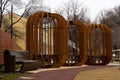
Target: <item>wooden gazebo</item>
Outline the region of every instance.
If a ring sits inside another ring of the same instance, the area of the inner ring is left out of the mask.
[[[112,34],[111,29],[107,26],[103,24],[92,24],[87,26],[87,32],[86,30],[87,34],[87,37],[86,35],[87,39],[87,52],[88,56],[86,64],[91,65],[105,65],[109,63],[111,61],[112,57]]]
[[[26,26],[26,50],[28,50],[30,54],[30,59],[35,60],[40,60],[42,64],[42,67],[59,67],[63,65],[79,65],[79,66],[85,63],[89,65],[105,65],[109,63],[111,61],[112,57],[112,34],[111,29],[107,26],[103,24],[93,24],[86,26],[81,22],[74,21],[70,21],[68,22],[60,15],[56,13],[38,12],[33,14],[28,18],[28,20]]]
[[[66,60],[67,56],[66,58],[68,51],[68,47],[67,34],[68,32],[67,23],[64,18],[60,15],[55,13],[39,12],[38,12],[34,14],[29,17],[27,22],[26,29],[26,48],[29,52],[30,54],[30,58],[36,60],[40,60],[42,62],[42,66],[44,67],[48,66],[46,67],[58,67],[64,64],[65,64]]]

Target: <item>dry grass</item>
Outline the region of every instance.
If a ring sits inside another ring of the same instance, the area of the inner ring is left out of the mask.
[[[74,79],[75,80],[120,80],[120,69],[118,69],[118,65],[117,67],[111,67],[99,69],[90,71],[79,72]]]

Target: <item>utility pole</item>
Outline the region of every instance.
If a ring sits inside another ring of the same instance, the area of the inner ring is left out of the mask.
[[[11,40],[13,38],[12,33],[13,35],[13,24],[12,26],[13,22],[13,1],[11,1]]]

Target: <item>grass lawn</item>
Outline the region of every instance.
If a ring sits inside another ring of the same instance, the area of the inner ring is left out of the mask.
[[[14,73],[0,73],[0,80],[12,80],[18,77],[23,76],[27,73],[20,73],[16,72]]]
[[[27,73],[14,72],[8,73],[6,73],[4,71],[4,65],[0,65],[0,80],[12,80],[18,77],[23,76]],[[15,66],[16,68],[17,69],[18,69],[22,66],[20,64]]]

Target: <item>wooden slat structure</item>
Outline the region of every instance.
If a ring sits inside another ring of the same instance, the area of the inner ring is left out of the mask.
[[[112,57],[112,33],[109,27],[103,24],[90,24],[92,25],[88,25],[87,28],[87,41],[88,39],[87,44],[87,46],[88,56],[86,64],[91,65],[105,65],[109,63],[111,61]]]
[[[111,61],[112,57],[112,33],[109,27],[103,24],[92,24],[87,26],[87,27],[81,22],[72,21],[68,22],[60,15],[55,13],[40,12],[36,12],[38,13],[35,13],[29,17],[26,26],[26,50],[28,50],[30,54],[30,59],[35,60],[40,60],[42,64],[42,67],[59,67],[63,65],[79,65],[79,66],[85,63],[89,65],[105,65],[109,63]]]
[[[30,57],[31,59],[40,60],[42,63],[43,67],[46,67],[46,65],[49,67],[58,67],[64,64],[65,64],[66,58],[68,51],[68,49],[67,44],[68,46],[67,39],[67,35],[68,31],[67,27],[67,23],[64,18],[60,15],[55,13],[39,12],[38,12],[34,14],[29,17],[27,22],[26,29],[26,48],[29,52],[30,53]]]
[[[67,58],[66,64],[70,66],[73,65],[79,65],[79,66],[84,64],[86,62],[87,58],[87,52],[86,43],[86,39],[85,35],[86,35],[85,29],[86,27],[82,22],[74,21],[70,21],[69,23],[68,32],[69,30],[68,34],[69,38],[68,36],[68,44],[69,50]]]

